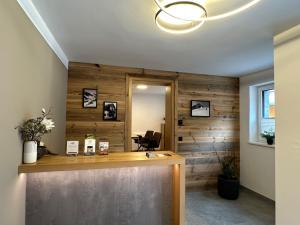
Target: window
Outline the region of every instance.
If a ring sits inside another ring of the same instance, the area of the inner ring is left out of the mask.
[[[266,83],[268,84],[263,84],[251,86],[249,90],[250,98],[249,133],[249,141],[252,142],[266,143],[265,138],[262,138],[261,135],[264,131],[271,131],[275,132],[275,117],[276,113],[275,106],[275,96],[274,83]]]
[[[262,135],[259,135],[265,131],[275,131],[275,97],[274,84],[267,84],[269,85],[258,86],[257,89],[257,93],[258,99],[257,103],[259,104],[257,108],[258,110],[257,114],[258,120],[258,129],[257,140],[260,141],[264,141],[266,140],[260,136]]]
[[[261,94],[262,94],[262,110],[263,118],[266,119],[274,119],[275,117],[275,93],[274,89],[270,89],[268,90],[263,90]]]

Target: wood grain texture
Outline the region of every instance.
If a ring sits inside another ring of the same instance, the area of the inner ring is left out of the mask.
[[[175,145],[175,125],[178,121],[175,121],[175,107],[176,103],[175,98],[175,93],[178,91],[175,88],[175,81],[174,79],[157,76],[156,78],[150,77],[148,76],[149,74],[142,77],[135,74],[133,75],[126,75],[126,85],[127,89],[126,94],[126,99],[125,132],[125,147],[125,151],[132,151],[132,138],[131,140],[132,132],[132,87],[137,84],[142,84],[158,86],[165,86],[166,90],[165,103],[165,115],[164,138],[164,150],[172,151],[176,150]],[[144,117],[147,113],[147,109],[143,109],[145,110]]]
[[[127,103],[130,92],[129,77],[144,78],[152,79],[152,82],[157,79],[169,81],[174,80],[175,89],[177,90],[174,97],[175,119],[183,119],[184,126],[174,126],[175,146],[173,150],[186,157],[187,164],[186,171],[187,180],[186,182],[187,186],[193,186],[206,187],[216,184],[217,176],[220,170],[216,158],[215,151],[222,155],[225,150],[233,151],[237,158],[237,162],[239,165],[239,79],[235,78],[163,71],[138,68],[120,67],[103,65],[80,63],[70,63],[69,70],[69,81],[67,107],[67,139],[71,139],[80,140],[82,145],[85,134],[90,133],[94,133],[98,139],[102,139],[110,141],[111,152],[121,152],[127,149],[130,144],[128,128],[125,123],[131,119],[127,115],[129,111]],[[190,100],[207,100],[211,102],[211,118],[190,117]],[[81,88],[98,88],[98,109],[81,109]],[[106,122],[102,120],[102,102],[105,100],[118,101],[118,121]],[[183,140],[179,142],[177,137],[183,137]]]
[[[46,156],[41,159],[33,164],[24,164],[20,165],[18,169],[19,173],[28,173],[62,171],[85,170],[95,169],[112,168],[132,167],[155,166],[163,166],[179,164],[185,164],[185,158],[172,152],[164,151],[160,151],[157,153],[166,153],[172,156],[165,156],[157,158],[150,158],[146,157],[145,152],[133,152],[111,153],[109,155],[81,156],[74,157],[62,156]]]
[[[178,118],[183,120],[183,126],[177,126],[177,136],[184,138],[178,144],[178,153],[186,158],[186,182],[188,187],[208,187],[216,185],[217,177],[220,172],[220,166],[217,157],[217,153],[220,157],[224,156],[226,150],[233,151],[237,158],[237,163],[239,167],[239,79],[233,78],[186,74],[180,74],[178,80]],[[211,114],[210,118],[190,117],[191,111],[190,104],[191,100],[203,100],[210,101],[211,107]]]
[[[101,66],[94,64],[74,63],[70,63],[69,70],[67,101],[67,117],[66,138],[69,140],[80,140],[80,149],[82,152],[84,140],[86,134],[94,134],[97,140],[107,140],[110,144],[110,152],[119,152],[124,151],[125,135],[125,117],[126,81],[126,72],[137,72],[137,69],[121,69],[117,67],[113,67]],[[97,109],[90,109],[82,108],[82,88],[94,88],[98,89]],[[103,121],[103,101],[113,101],[118,102],[117,121]]]
[[[185,187],[186,189],[185,181],[186,180],[185,173],[185,164],[176,164],[178,165],[174,165],[173,169],[174,173],[173,178],[173,207],[174,225],[184,225],[185,223],[185,194],[186,192]]]

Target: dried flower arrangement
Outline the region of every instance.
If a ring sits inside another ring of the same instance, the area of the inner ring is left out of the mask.
[[[43,107],[42,112],[42,116],[32,119],[27,120],[21,125],[15,128],[19,130],[19,131],[24,142],[29,141],[31,141],[40,142],[43,135],[51,132],[51,131],[55,126],[53,121],[51,118],[47,118],[50,114],[50,109],[47,113]]]

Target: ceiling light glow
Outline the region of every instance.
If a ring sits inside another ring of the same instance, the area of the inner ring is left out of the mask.
[[[238,8],[228,12],[217,15],[212,16],[208,16],[207,11],[204,6],[207,0],[154,0],[157,5],[159,9],[155,16],[155,21],[158,27],[166,32],[178,34],[191,32],[201,27],[206,21],[210,21],[217,20],[232,16],[241,12],[257,4],[260,0],[253,0],[246,4]]]
[[[144,90],[148,88],[148,86],[147,85],[139,84],[141,85],[137,85],[136,88],[142,90]]]
[[[195,21],[207,16],[207,12],[203,6],[197,3],[188,1],[179,1],[177,2],[173,2],[165,5],[166,8],[168,8],[168,13],[160,9],[155,16],[155,20],[156,24],[160,29],[170,33],[179,34],[191,32],[199,28],[203,25],[205,21]],[[173,16],[173,15],[177,15],[180,17],[188,18],[188,20],[183,20],[179,18]]]

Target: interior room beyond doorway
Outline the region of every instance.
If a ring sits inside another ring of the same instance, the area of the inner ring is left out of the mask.
[[[166,107],[166,86],[151,85],[139,84],[137,83],[132,85],[132,141],[132,150],[149,150],[150,148],[154,150],[164,150],[164,134]],[[152,136],[152,143],[148,143],[144,138],[144,142],[139,142],[139,140],[145,137],[146,133]]]

